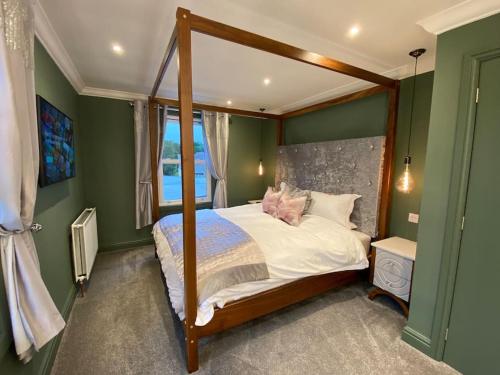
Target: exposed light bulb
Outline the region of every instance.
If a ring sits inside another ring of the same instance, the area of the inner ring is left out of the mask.
[[[411,158],[409,156],[405,157],[405,169],[403,173],[398,180],[396,184],[396,189],[400,192],[407,194],[411,192],[413,190],[414,186],[414,180],[411,174],[410,169],[409,167],[411,162]]]
[[[415,94],[415,83],[417,74],[417,70],[418,58],[427,51],[421,47],[421,49],[417,49],[410,52],[409,55],[415,58],[415,62],[413,80],[413,84],[411,102],[411,107],[409,127],[408,137],[407,154],[404,159],[405,168],[403,173],[396,183],[396,189],[400,192],[407,194],[413,190],[415,184],[412,176],[410,172],[411,157],[410,156],[411,134],[413,122],[413,113]]]
[[[231,100],[227,100],[226,104],[228,105],[232,105],[232,101]]]
[[[263,81],[263,82],[265,86],[268,86],[271,82],[270,78],[265,78]]]
[[[263,167],[262,160],[260,160],[258,170],[258,175],[261,176],[263,175],[264,171],[263,172]]]

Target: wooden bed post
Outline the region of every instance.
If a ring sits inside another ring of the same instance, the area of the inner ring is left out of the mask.
[[[178,89],[180,109],[179,115],[181,131],[181,150],[182,184],[183,228],[184,284],[184,300],[186,351],[187,369],[190,373],[198,370],[198,338],[195,324],[197,313],[197,281],[196,258],[196,234],[195,201],[194,156],[193,127],[192,84],[191,28],[191,13],[184,9],[177,9],[177,36],[179,61],[178,66]]]
[[[158,136],[160,123],[159,114],[159,106],[161,103],[157,103],[156,96],[164,76],[177,48],[177,27],[174,27],[172,34],[159,70],[150,96],[148,101],[149,117],[150,149],[151,160],[152,178],[153,200],[152,214],[154,223],[160,219],[159,201],[158,176],[159,159],[158,154],[160,148],[158,142]]]
[[[148,105],[149,126],[150,144],[151,171],[152,187],[153,203],[152,212],[153,222],[159,221],[159,207],[158,184],[158,127],[159,123],[158,112],[158,105],[153,102],[151,98],[149,98]]]
[[[391,192],[393,169],[393,162],[395,142],[396,129],[398,109],[400,82],[396,81],[395,87],[389,90],[389,96],[388,111],[386,139],[383,168],[382,186],[381,193],[379,213],[378,238],[386,238],[388,231],[390,215]]]
[[[197,32],[325,69],[361,79],[383,86],[369,89],[281,115],[265,114],[246,110],[226,109],[227,112],[241,115],[268,118],[278,120],[276,137],[278,145],[284,144],[284,119],[331,105],[343,103],[356,99],[389,90],[389,100],[388,119],[379,214],[379,237],[386,237],[388,225],[391,193],[394,148],[399,92],[399,81],[296,47],[192,14],[188,9],[178,8],[176,13],[177,21],[155,81],[149,102],[149,117],[153,190],[153,215],[157,221],[159,217],[158,176],[158,104],[176,104],[173,100],[157,98],[158,89],[177,48],[178,52],[178,72],[179,116],[181,131],[181,157],[182,179],[184,281],[184,306],[185,318],[184,322],[187,370],[191,373],[198,370],[198,338],[242,323],[327,290],[354,280],[357,276],[357,271],[345,271],[302,279],[292,284],[277,288],[229,305],[223,310],[217,311],[212,321],[204,327],[195,327],[198,303],[197,292],[196,229],[193,125],[192,66],[191,31]],[[224,111],[224,108],[196,103],[197,109]]]

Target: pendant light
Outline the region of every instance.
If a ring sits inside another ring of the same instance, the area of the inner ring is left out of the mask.
[[[260,158],[258,168],[258,174],[259,176],[263,176],[264,173],[263,164],[262,158]],[[263,130],[264,122],[263,118],[260,118],[261,134],[261,140],[262,138],[262,134]],[[264,112],[265,110],[265,108],[259,108],[260,112]]]
[[[414,105],[415,91],[417,70],[418,58],[427,51],[425,49],[421,48],[412,51],[408,54],[416,59],[415,60],[413,82],[411,101],[409,134],[408,137],[407,151],[406,155],[404,159],[404,170],[402,174],[397,181],[396,185],[396,189],[401,192],[408,194],[413,190],[414,186],[414,180],[411,174],[410,169],[411,159],[410,152],[411,136],[414,117]]]

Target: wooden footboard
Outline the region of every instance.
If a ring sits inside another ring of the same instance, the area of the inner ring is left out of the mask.
[[[332,289],[346,285],[359,279],[360,271],[343,271],[316,276],[306,277],[278,287],[227,304],[224,308],[216,310],[213,318],[206,326],[196,326],[196,332],[198,337],[202,337],[214,334],[239,325],[309,298],[320,294]]]
[[[329,290],[341,287],[352,283],[366,277],[366,270],[354,270],[337,272],[303,278],[275,288],[229,303],[223,309],[216,309],[213,318],[207,325],[203,326],[187,325],[186,320],[180,321],[184,332],[184,338],[178,336],[178,338],[186,344],[186,354],[189,361],[189,344],[193,345],[187,337],[195,335],[197,338],[212,335],[237,326],[307,299],[321,294]],[[161,276],[165,289],[167,299],[169,299],[168,286],[163,272],[160,267]],[[169,300],[169,304],[172,315],[178,317]],[[155,256],[157,256],[155,247]]]

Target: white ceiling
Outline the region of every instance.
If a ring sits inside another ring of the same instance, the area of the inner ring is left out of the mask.
[[[425,47],[428,51],[421,61],[421,71],[433,70],[436,37],[419,26],[418,22],[465,1],[462,0],[313,0],[128,0],[40,0],[41,10],[49,19],[37,22],[46,31],[50,22],[58,40],[47,41],[47,37],[40,37],[45,46],[59,45],[61,51],[51,54],[65,57],[66,62],[60,62],[59,66],[74,66],[74,80],[81,81],[79,91],[90,94],[112,96],[115,90],[136,94],[149,95],[175,21],[175,11],[178,6],[188,8],[194,13],[337,59],[390,77],[401,78],[410,75],[413,61],[407,54],[411,49]],[[262,107],[277,113],[351,92],[367,86],[366,82],[202,35],[193,34],[193,88],[195,100],[210,104],[225,105],[226,100],[231,99],[234,107],[255,110]],[[171,64],[160,90],[160,96],[176,97],[176,64]],[[115,42],[121,44],[126,52],[121,57],[112,53],[111,44]],[[361,32],[352,40],[346,33],[353,24],[359,25]],[[269,77],[272,82],[266,88],[262,83],[263,77]]]

